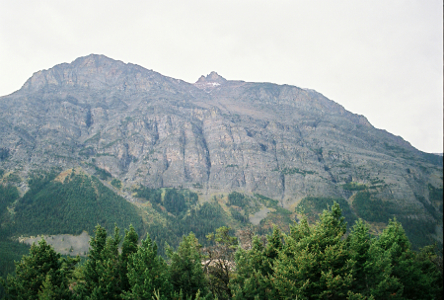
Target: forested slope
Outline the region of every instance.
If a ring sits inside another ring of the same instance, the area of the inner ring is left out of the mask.
[[[14,204],[10,222],[6,221],[4,225],[5,230],[9,230],[9,235],[24,235],[57,234],[65,233],[78,234],[85,230],[91,234],[96,225],[100,224],[110,231],[116,225],[120,227],[126,227],[133,224],[140,234],[143,230],[142,220],[138,213],[136,207],[114,193],[93,176],[89,176],[72,172],[62,182],[56,181],[57,172],[36,174],[29,179],[29,190]]]
[[[316,223],[310,224],[306,218],[289,225],[289,231],[283,232],[276,227],[265,240],[256,235],[243,239],[241,245],[228,227],[220,227],[206,237],[208,246],[203,248],[193,233],[183,237],[179,246],[167,250],[167,259],[159,256],[157,243],[148,235],[138,244],[139,237],[132,225],[121,237],[118,228],[110,236],[102,226],[97,226],[91,241],[91,251],[85,263],[80,265],[78,258],[61,257],[43,240],[32,246],[29,253],[17,265],[16,274],[1,281],[8,299],[23,297],[27,299],[134,299],[238,299],[358,299],[362,300],[391,299],[443,299],[442,257],[437,256],[433,246],[424,248],[419,252],[412,251],[411,246],[400,223],[392,220],[378,236],[370,235],[370,227],[361,220],[355,222],[348,234],[339,204],[334,203],[330,210],[323,212]]]

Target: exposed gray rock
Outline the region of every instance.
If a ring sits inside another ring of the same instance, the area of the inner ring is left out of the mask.
[[[416,217],[431,218],[416,197],[421,196],[429,200],[427,184],[442,188],[442,161],[417,150],[402,138],[373,127],[364,116],[353,114],[316,91],[298,88],[294,86],[226,80],[214,72],[192,84],[160,74],[136,65],[113,60],[102,55],[91,55],[35,73],[16,93],[0,98],[0,167],[15,172],[25,179],[32,170],[57,166],[67,168],[82,166],[92,172],[91,164],[106,170],[123,182],[125,187],[141,184],[154,188],[180,186],[192,189],[198,183],[205,198],[217,192],[238,190],[249,193],[258,193],[279,200],[284,207],[292,207],[302,198],[308,196],[351,197],[354,192],[342,189],[342,185],[348,182],[355,182],[374,186],[379,198],[395,203],[400,207],[416,207]]]

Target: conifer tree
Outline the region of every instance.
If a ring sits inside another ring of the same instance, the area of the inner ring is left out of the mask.
[[[401,224],[395,220],[390,220],[388,225],[379,237],[376,243],[382,250],[390,254],[390,262],[392,274],[399,282],[403,290],[402,295],[407,299],[434,299],[440,290],[439,285],[439,273],[434,264],[428,259],[421,258],[421,256],[411,250],[411,245]]]
[[[112,299],[120,299],[120,295],[122,291],[122,284],[120,276],[121,266],[120,256],[118,250],[118,246],[121,239],[119,234],[119,230],[116,226],[113,237],[108,237],[105,229],[98,224],[95,231],[95,237],[92,237],[90,243],[90,251],[89,258],[86,263],[84,269],[84,284],[78,285],[76,290],[77,296],[81,299],[107,300]]]
[[[272,235],[267,238],[268,243],[265,252],[266,256],[272,261],[277,258],[279,253],[282,249],[283,244],[282,243],[282,235],[278,227],[274,226]]]
[[[393,276],[393,270],[391,253],[380,247],[376,240],[371,243],[368,252],[368,258],[364,265],[364,272],[366,279],[366,287],[362,294],[369,296],[371,295],[377,299],[402,299],[403,287],[399,279]]]
[[[236,237],[230,236],[230,232],[231,228],[224,226],[218,228],[215,233],[207,234],[207,240],[213,243],[213,245],[205,249],[207,256],[207,260],[205,264],[205,270],[208,275],[210,288],[213,294],[220,299],[231,299],[231,291],[229,287],[230,277],[234,264],[234,255],[236,251],[238,242]]]
[[[309,229],[306,220],[292,227],[290,235],[284,237],[285,244],[275,263],[274,274],[272,279],[275,298],[304,299],[344,299],[351,286],[352,280],[351,267],[353,263],[350,259],[343,236],[345,233],[346,225],[339,206],[336,202],[329,211],[324,211],[319,221],[314,227]]]
[[[366,262],[369,260],[369,250],[372,243],[375,239],[369,234],[370,227],[360,218],[352,228],[351,232],[347,240],[351,258],[354,262],[353,274],[354,278],[352,290],[361,292],[368,291],[368,274],[366,274],[365,269]]]
[[[41,300],[53,300],[57,299],[55,297],[54,287],[51,281],[51,276],[49,275],[47,275],[45,280],[42,284],[42,287],[38,294],[38,299]]]
[[[148,235],[146,239],[142,241],[141,247],[140,245],[137,251],[129,256],[127,268],[128,268],[128,272],[129,290],[122,293],[122,298],[130,300],[137,299],[155,299],[159,296],[159,299],[168,299],[173,292],[173,288],[170,280],[168,264],[157,254],[157,246]]]
[[[421,249],[419,253],[415,253],[415,260],[416,264],[413,267],[417,273],[420,269],[420,271],[427,276],[422,276],[418,279],[412,279],[418,282],[420,282],[419,286],[428,285],[430,288],[426,291],[431,294],[433,293],[435,299],[444,299],[443,290],[442,257],[442,245],[440,249],[436,243],[435,244],[427,246]],[[405,281],[403,281],[404,285],[409,285]],[[409,293],[408,289],[405,290]]]
[[[246,250],[239,248],[235,254],[236,272],[230,280],[230,287],[233,299],[246,299],[250,300],[257,299],[272,299],[271,288],[271,283],[268,276],[272,269],[272,264],[269,257],[267,257],[265,249],[258,237],[259,236],[253,236],[252,247],[250,250]],[[271,247],[267,247],[267,249],[272,249]]]
[[[403,290],[403,286],[399,279],[393,273],[392,255],[388,249],[394,244],[387,236],[378,239],[369,235],[369,226],[359,219],[353,227],[351,232],[347,240],[351,258],[354,262],[353,273],[354,279],[352,288],[353,292],[358,293],[363,297],[374,297],[377,299],[402,299]],[[404,239],[404,246],[407,246]]]
[[[32,244],[29,255],[23,257],[21,261],[16,264],[16,271],[15,275],[8,275],[8,279],[1,282],[5,289],[6,299],[29,300],[38,299],[43,297],[43,299],[72,299],[72,293],[68,290],[69,280],[75,266],[79,260],[78,258],[61,258],[61,255],[55,252],[53,248],[43,239],[37,244]]]
[[[121,282],[122,280],[121,287],[123,292],[129,289],[129,284],[127,274],[128,270],[127,269],[128,260],[130,255],[137,252],[138,244],[138,235],[131,223],[129,230],[125,230],[125,234],[122,245],[121,262],[120,272]]]
[[[203,272],[202,261],[201,246],[193,233],[191,233],[187,236],[184,236],[176,252],[173,252],[169,247],[167,253],[171,261],[170,270],[171,282],[176,292],[181,292],[186,298],[193,297],[200,291],[200,295],[204,297],[209,293],[207,286],[207,281]]]

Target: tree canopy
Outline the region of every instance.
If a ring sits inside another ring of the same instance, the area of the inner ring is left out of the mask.
[[[29,251],[16,265],[16,273],[1,281],[6,293],[6,299],[179,299],[185,300],[204,299],[369,299],[442,299],[442,258],[437,254],[433,245],[424,248],[419,252],[413,251],[401,223],[392,219],[379,236],[370,235],[370,227],[362,220],[357,220],[348,233],[339,205],[335,203],[329,210],[325,210],[315,224],[310,225],[306,218],[291,224],[289,232],[282,232],[277,226],[265,240],[259,236],[252,236],[251,241],[241,246],[229,227],[222,227],[207,235],[207,247],[203,248],[193,233],[186,235],[175,251],[167,245],[167,260],[158,254],[158,247],[148,234],[141,242],[133,226],[126,230],[123,240],[117,227],[110,237],[102,226],[96,226],[95,236],[91,238],[89,256],[84,264],[78,264],[79,258],[61,257],[42,239],[38,244],[34,244]]]

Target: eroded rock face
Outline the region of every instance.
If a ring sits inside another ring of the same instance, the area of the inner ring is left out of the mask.
[[[106,170],[123,182],[127,188],[139,183],[153,188],[179,186],[193,189],[198,186],[204,197],[210,197],[213,193],[237,190],[249,193],[258,193],[281,201],[283,207],[290,207],[306,196],[351,197],[353,192],[341,188],[345,183],[354,182],[372,186],[381,199],[391,201],[402,207],[412,208],[417,217],[430,218],[416,196],[429,199],[427,184],[442,188],[442,162],[434,162],[401,138],[375,128],[362,116],[353,114],[317,92],[292,86],[227,80],[214,72],[192,84],[164,76],[136,65],[116,61],[101,55],[91,55],[77,59],[70,64],[62,64],[34,74],[18,92],[0,98],[0,147],[9,153],[0,163],[1,168],[17,172],[24,179],[31,170],[58,166],[65,168],[81,166],[93,172],[93,165]]]

